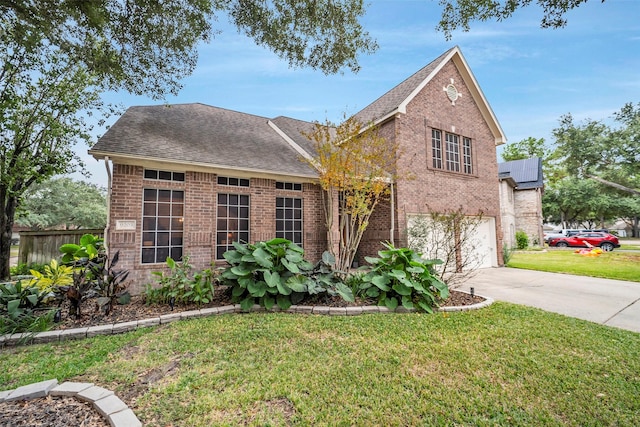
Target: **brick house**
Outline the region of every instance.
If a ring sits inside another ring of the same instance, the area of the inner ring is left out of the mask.
[[[105,160],[109,174],[109,220],[107,239],[111,251],[121,250],[120,267],[131,270],[132,292],[139,292],[150,280],[150,273],[161,269],[167,256],[176,258],[188,254],[192,263],[202,269],[221,257],[234,240],[254,242],[282,236],[302,245],[309,260],[317,260],[328,246],[316,171],[299,158],[313,156],[313,146],[300,132],[313,129],[311,123],[284,117],[272,119],[200,104],[183,105],[130,107],[89,152],[97,159]],[[453,47],[355,115],[364,123],[375,123],[387,139],[398,143],[403,154],[396,161],[398,169],[410,171],[413,179],[398,181],[392,187],[394,196],[376,208],[359,249],[360,259],[379,250],[381,241],[392,241],[398,246],[406,244],[407,222],[412,215],[462,208],[467,215],[482,213],[484,221],[478,232],[480,244],[477,249],[485,259],[484,266],[501,266],[502,235],[496,146],[506,140],[497,120],[458,47]]]
[[[516,247],[515,235],[516,231],[524,231],[529,238],[530,244],[543,245],[544,240],[543,233],[542,198],[544,188],[541,158],[535,157],[527,159],[505,162],[498,165],[499,169],[500,191],[504,242],[511,247]]]

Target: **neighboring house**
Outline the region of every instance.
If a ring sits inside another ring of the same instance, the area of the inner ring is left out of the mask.
[[[222,255],[236,241],[254,242],[282,236],[302,245],[309,260],[318,260],[328,245],[317,172],[300,158],[313,156],[313,145],[301,132],[313,130],[311,123],[284,117],[270,119],[201,104],[130,107],[88,153],[110,165],[108,244],[112,252],[121,251],[119,267],[130,269],[135,293],[150,281],[150,272],[161,269],[167,256],[178,258],[188,254],[192,263],[199,268],[208,267],[212,261],[223,261]],[[468,216],[481,214],[484,220],[478,231],[476,250],[483,260],[483,266],[501,266],[502,237],[496,145],[505,142],[505,137],[497,120],[459,49],[455,46],[355,115],[362,121],[379,126],[383,136],[398,143],[401,152],[396,166],[412,178],[395,182],[390,200],[377,206],[359,249],[359,260],[380,250],[382,241],[391,241],[398,246],[406,244],[408,222],[412,216],[463,209]]]
[[[544,187],[541,158],[535,157],[527,159],[505,162],[498,165],[499,170],[502,222],[504,241],[510,247],[516,247],[515,235],[516,231],[523,231],[528,235],[530,244],[543,245],[544,240],[543,233],[542,198]]]

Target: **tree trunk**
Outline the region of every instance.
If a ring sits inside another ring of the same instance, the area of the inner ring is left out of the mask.
[[[15,198],[7,195],[6,188],[0,188],[0,199],[3,203],[4,211],[0,219],[0,280],[6,280],[10,279],[10,256],[11,248],[12,228],[14,223],[17,201]]]

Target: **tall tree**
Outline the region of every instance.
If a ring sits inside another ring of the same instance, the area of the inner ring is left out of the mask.
[[[636,199],[640,198],[640,105],[627,104],[613,116],[617,127],[612,127],[601,121],[589,120],[577,125],[570,114],[560,117],[560,126],[553,131],[557,147],[554,153],[554,164],[564,172],[551,184],[558,189],[564,187],[567,177],[594,183],[593,193],[589,198],[598,200],[597,206],[585,204],[581,197],[574,199],[575,209],[583,208],[583,222],[588,211],[593,213],[601,223],[603,219],[611,219],[612,212],[616,212],[629,223],[634,225],[633,235],[638,235],[637,225],[640,212],[633,209],[638,207]],[[544,197],[549,201],[553,194],[547,191]],[[607,206],[606,213],[603,207]]]
[[[336,268],[340,271],[347,271],[351,266],[363,235],[367,228],[369,219],[378,203],[389,195],[391,186],[397,178],[395,171],[395,161],[398,155],[396,146],[379,135],[378,128],[362,124],[355,117],[349,117],[337,126],[330,122],[316,123],[313,132],[305,135],[313,141],[317,156],[307,161],[319,171],[319,182],[323,190],[323,204],[325,211],[325,223],[328,233],[329,249],[336,257]],[[338,234],[334,234],[336,223]]]
[[[511,17],[518,9],[537,4],[543,11],[541,22],[541,28],[563,28],[567,23],[565,16],[567,12],[587,2],[587,0],[534,0],[508,0],[504,1],[496,0],[438,0],[443,9],[442,16],[437,28],[443,31],[448,40],[457,28],[468,32],[473,21],[487,21],[491,20],[502,21]]]
[[[590,120],[580,125],[575,124],[570,114],[562,116],[560,120],[560,126],[552,131],[556,141],[558,158],[565,166],[569,172],[584,178],[594,178],[602,183],[640,196],[640,103],[637,108],[630,104],[626,104],[614,117],[616,122],[621,124],[618,128],[611,128],[600,121]]]
[[[104,0],[88,1],[66,0],[0,0],[0,152],[0,202],[4,210],[0,222],[0,280],[9,277],[10,236],[17,208],[24,193],[30,186],[56,175],[82,169],[82,163],[72,150],[75,144],[90,141],[91,119],[85,120],[90,114],[108,112],[100,102],[100,92],[106,89],[125,89],[132,93],[162,98],[168,93],[178,93],[181,79],[192,72],[197,62],[197,45],[215,34],[210,23],[225,13],[238,30],[283,58],[292,66],[308,66],[331,74],[345,67],[358,71],[358,54],[373,52],[377,45],[362,28],[359,21],[364,12],[362,0],[171,0],[156,1],[140,0]]]
[[[28,43],[38,44],[44,40],[86,66],[100,77],[103,84],[112,89],[124,88],[130,92],[160,98],[166,93],[177,93],[180,87],[180,79],[190,74],[196,65],[198,43],[207,40],[219,32],[210,24],[225,15],[238,30],[287,61],[291,66],[310,67],[334,74],[345,66],[356,72],[359,68],[358,54],[374,52],[377,46],[358,21],[366,13],[362,0],[175,0],[152,1],[144,0],[107,0],[87,1],[65,0],[13,0],[0,2],[0,15],[3,28],[12,28],[16,35]],[[4,40],[8,33],[2,31],[0,39]]]
[[[544,160],[550,156],[551,150],[546,147],[544,138],[537,139],[532,137],[530,137],[515,143],[508,143],[504,148],[501,155],[504,161],[509,161],[526,159],[534,157],[538,157]]]
[[[33,185],[25,192],[20,208],[17,213],[16,223],[34,230],[53,229],[104,228],[107,220],[106,201],[106,190],[94,184],[74,180],[67,177],[61,177],[48,180],[42,183]]]
[[[3,211],[0,221],[0,278],[9,277],[10,237],[17,209],[25,191],[32,185],[39,183],[54,175],[69,173],[82,168],[82,162],[72,149],[77,142],[90,142],[92,125],[86,115],[94,111],[103,109],[96,86],[96,76],[86,70],[84,65],[71,61],[56,49],[45,43],[28,47],[17,43],[10,44],[6,42],[0,44],[0,58],[3,64],[0,74],[0,165],[0,201]]]

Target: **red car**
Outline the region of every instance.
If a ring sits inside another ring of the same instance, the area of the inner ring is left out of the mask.
[[[550,241],[549,245],[562,248],[567,247],[599,247],[604,251],[611,251],[615,248],[621,247],[617,237],[608,233],[598,232],[582,232],[569,237],[556,238]]]

